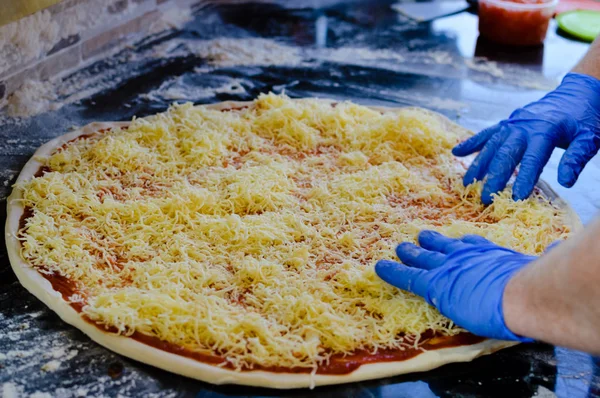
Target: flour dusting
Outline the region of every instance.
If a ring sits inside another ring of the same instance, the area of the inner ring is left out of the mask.
[[[176,29],[181,27],[193,19],[192,10],[188,7],[182,7],[176,6],[170,8],[163,13],[160,18],[153,22],[149,30],[150,33],[156,33],[164,31],[170,29]]]
[[[245,89],[242,85],[240,80],[236,79],[232,79],[229,81],[215,87],[199,87],[191,84],[187,84],[181,77],[169,80],[163,83],[159,88],[148,93],[139,96],[152,101],[160,100],[173,101],[197,101],[203,99],[211,98],[219,94],[228,94],[233,95],[246,93]]]
[[[481,73],[487,77],[487,81],[491,81],[494,79],[501,79],[506,83],[519,87],[543,91],[549,91],[555,89],[557,84],[555,80],[548,78],[536,71],[527,69],[511,64],[500,64],[495,61],[491,61],[484,57],[476,57],[471,59],[465,59],[464,64],[470,69]],[[486,80],[480,77],[472,79],[477,81]]]
[[[2,384],[1,393],[2,391],[1,397],[4,398],[18,398],[20,397],[23,390],[23,388],[11,382],[7,382]]]
[[[431,96],[432,97],[427,97],[423,100],[427,103],[427,107],[430,107],[439,109],[455,111],[460,112],[458,111],[463,111],[469,108],[469,105],[463,102],[458,101],[447,98],[443,98]]]
[[[50,394],[46,392],[37,391],[29,395],[29,398],[52,398],[54,397]]]
[[[539,398],[556,398],[557,396],[555,393],[548,389],[540,385],[535,393],[535,396]]]
[[[433,76],[442,76],[448,70],[437,66],[459,68],[464,66],[476,72],[470,78],[475,81],[493,82],[497,78],[516,86],[540,90],[551,90],[554,84],[540,75],[511,69],[510,65],[501,65],[482,57],[464,59],[442,50],[419,51],[407,51],[403,49],[376,49],[357,47],[326,48],[296,47],[271,39],[251,37],[247,38],[221,38],[206,40],[175,38],[141,51],[122,51],[125,46],[133,46],[130,41],[104,57],[105,68],[102,73],[86,68],[64,78],[54,78],[48,81],[28,80],[1,104],[0,123],[18,123],[20,119],[59,109],[64,106],[90,97],[103,90],[113,88],[124,80],[130,78],[126,73],[131,63],[149,59],[166,60],[170,58],[195,56],[204,60],[194,70],[198,73],[210,73],[216,69],[237,66],[265,66],[304,67],[317,66],[325,62],[371,66],[375,64],[378,68],[404,72],[414,70],[422,71],[426,64],[427,73]],[[176,101],[197,101],[210,99],[219,94],[243,95],[247,89],[237,81],[225,82],[219,86],[204,86],[199,80],[192,84],[171,79],[140,97],[149,100]],[[192,19],[191,9],[183,7],[171,7],[150,28],[151,32],[180,27]],[[432,98],[415,101],[419,105],[454,111],[460,111],[468,107],[464,104],[450,99]],[[39,37],[35,35],[24,36],[13,33],[14,39],[9,43],[20,43],[19,48],[30,48]],[[48,17],[41,14],[35,16],[38,20],[37,25],[46,27],[48,36],[56,36],[55,29],[48,25]],[[86,24],[82,22],[75,23],[67,29],[73,32]],[[401,97],[406,102],[415,102],[403,97],[401,93],[396,93],[390,97]],[[76,17],[74,21],[85,21],[86,16]],[[0,60],[2,53],[2,45],[0,41]]]
[[[52,360],[48,362],[41,366],[41,369],[46,372],[54,372],[60,368],[61,362],[56,360]]]
[[[25,63],[43,56],[55,46],[59,41],[101,25],[114,24],[116,20],[121,20],[141,6],[140,2],[116,0],[92,0],[73,5],[55,16],[48,10],[41,11],[4,26],[0,27],[0,74]],[[122,7],[124,4],[125,8],[116,15],[109,12],[112,7]]]
[[[51,81],[42,82],[38,80],[27,80],[22,86],[8,97],[6,105],[6,114],[11,117],[25,117],[37,114],[51,110],[56,110],[63,106],[57,100],[57,94],[55,90],[55,84]]]
[[[229,38],[220,38],[211,40],[187,40],[183,39],[173,40],[157,47],[152,56],[158,58],[187,55],[192,54],[207,60],[209,64],[220,67],[227,66],[236,66],[253,65],[257,66],[274,65],[298,65],[302,60],[302,55],[300,49],[280,44],[273,40],[260,38],[243,38],[239,39]]]
[[[354,48],[352,47],[340,47],[342,48],[329,49],[322,52],[325,59],[336,62],[349,62],[362,61],[385,60],[401,62],[405,60],[405,57],[399,53],[395,51],[384,49]]]
[[[148,376],[143,368],[136,368],[135,362],[126,360],[96,344],[74,328],[59,321],[58,317],[31,296],[28,302],[19,302],[19,313],[9,311],[0,313],[0,317],[3,321],[0,336],[0,397],[5,398],[55,398],[83,398],[114,397],[117,390],[120,397],[144,397],[169,398],[177,396],[177,391],[160,380]],[[24,289],[15,281],[0,292],[0,308],[6,309],[11,307],[18,290]],[[124,370],[120,375],[111,377],[108,373],[109,365],[119,363],[123,365]],[[76,386],[63,383],[63,380],[78,380]],[[23,328],[23,324],[29,324],[28,328]],[[48,328],[50,319],[53,326]]]
[[[470,69],[481,72],[486,73],[494,77],[499,78],[504,77],[504,73],[495,61],[489,61],[483,57],[477,57],[470,59],[465,59],[464,62],[466,66]]]

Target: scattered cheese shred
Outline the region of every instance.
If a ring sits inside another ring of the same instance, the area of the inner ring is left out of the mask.
[[[359,349],[397,348],[415,341],[401,336],[417,336],[429,330],[451,336],[461,330],[420,298],[385,284],[373,272],[377,259],[394,259],[394,248],[401,241],[414,241],[421,228],[433,229],[449,235],[478,234],[500,244],[531,254],[540,253],[550,242],[568,235],[564,214],[538,195],[526,201],[513,202],[508,191],[501,193],[489,208],[479,203],[480,184],[464,188],[460,181],[465,167],[449,153],[452,146],[463,138],[426,112],[412,109],[383,113],[348,102],[333,105],[320,100],[296,100],[270,94],[261,96],[249,108],[223,112],[189,104],[175,105],[163,114],[133,120],[127,131],[117,129],[73,142],[44,161],[50,172],[20,184],[26,206],[34,210],[21,236],[23,258],[45,272],[58,273],[77,284],[88,318],[127,335],[137,331],[195,351],[209,351],[226,359],[236,369],[274,366],[315,368],[337,353],[350,353]]]

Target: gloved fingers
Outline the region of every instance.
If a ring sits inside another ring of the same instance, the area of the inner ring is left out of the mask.
[[[442,254],[430,251],[417,246],[411,243],[403,242],[398,245],[396,249],[396,254],[403,264],[413,267],[428,270],[436,268],[442,264],[446,256]]]
[[[447,237],[441,234],[434,231],[427,231],[429,230],[420,232],[418,239],[420,244],[423,249],[429,250],[433,252],[438,252],[446,254],[449,254],[457,250],[464,248],[466,245],[465,243],[457,239]]]
[[[509,130],[503,128],[496,134],[494,134],[484,146],[467,171],[463,179],[463,184],[466,186],[477,180],[481,180],[486,174],[490,162],[507,137]]]
[[[494,243],[478,235],[469,234],[462,237],[461,240],[462,242],[475,245],[492,244]]]
[[[543,136],[534,136],[531,140],[521,161],[520,167],[513,189],[513,200],[523,200],[529,197],[543,170],[550,157],[555,146],[553,141]]]
[[[400,289],[404,290],[423,296],[426,292],[423,283],[418,283],[418,281],[424,277],[427,271],[407,266],[396,262],[385,260],[379,260],[375,266],[375,271],[378,276],[386,282]]]
[[[473,136],[455,146],[452,150],[452,153],[456,156],[467,156],[473,153],[481,150],[485,144],[493,135],[499,131],[501,126],[498,124],[485,129]]]
[[[600,137],[598,137],[591,131],[587,131],[578,135],[571,143],[563,155],[559,163],[558,172],[558,182],[565,187],[569,188],[573,186],[577,180],[581,172],[590,159],[596,155],[600,146]]]
[[[506,185],[522,158],[527,146],[527,135],[518,129],[510,129],[511,133],[493,156],[488,168],[487,176],[487,180],[482,191],[481,197],[483,204],[491,204],[493,200],[492,195],[504,189]]]

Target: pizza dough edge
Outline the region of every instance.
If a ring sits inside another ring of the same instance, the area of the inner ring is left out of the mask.
[[[217,385],[226,384],[234,384],[281,389],[302,388],[338,384],[382,378],[417,372],[427,371],[449,363],[468,362],[480,356],[490,354],[504,348],[515,346],[517,342],[488,339],[473,345],[452,347],[428,351],[404,361],[384,362],[363,365],[351,373],[340,375],[326,375],[320,374],[271,372],[259,370],[255,371],[236,371],[208,364],[162,350],[130,338],[107,332],[84,320],[62,297],[45,278],[23,260],[20,255],[20,243],[16,237],[24,208],[20,201],[22,195],[20,190],[14,189],[7,201],[7,219],[5,229],[7,251],[11,266],[23,286],[58,315],[64,321],[80,330],[97,343],[118,354],[175,373]],[[79,129],[58,137],[41,146],[23,168],[17,180],[19,182],[32,178],[42,165],[37,159],[48,156],[63,144],[82,135],[92,134],[102,129],[127,126],[129,122],[94,122]],[[545,182],[540,181],[539,187],[554,201],[567,211],[567,220],[575,231],[581,227],[581,222],[573,209],[556,194]],[[440,114],[421,108],[415,108],[437,117],[447,127],[453,130],[468,131]],[[206,105],[212,109],[222,110],[248,106],[251,102],[229,102]],[[370,107],[379,110],[393,111],[401,108]]]

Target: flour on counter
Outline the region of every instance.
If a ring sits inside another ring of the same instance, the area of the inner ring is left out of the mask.
[[[45,10],[8,25],[0,27],[0,74],[9,70],[10,68],[38,58],[45,54],[60,40],[104,24],[114,24],[117,20],[122,20],[142,6],[142,2],[115,0],[106,1],[95,0],[79,4],[65,10],[58,18],[54,18],[49,11]],[[4,110],[4,115],[0,114],[0,123],[19,123],[19,119],[58,109],[65,105],[81,100],[117,83],[117,79],[110,79],[110,84],[103,82],[96,83],[90,74],[88,79],[81,79],[81,73],[77,80],[72,78],[61,80],[59,75],[47,81],[27,80],[7,98],[0,100],[0,113]],[[149,27],[149,33],[153,34],[170,29],[179,28],[193,19],[191,7],[176,5],[164,11],[156,21]],[[128,42],[101,56],[108,57],[121,51],[132,44]],[[108,11],[111,7],[123,5],[127,7],[115,16]],[[61,75],[67,75],[69,71],[63,71]],[[76,68],[82,68],[81,64]]]
[[[556,82],[550,82],[546,80],[541,81],[535,76],[525,76],[517,81],[516,84],[522,87],[536,90],[545,91],[550,91],[556,88],[557,85]]]
[[[170,8],[163,13],[158,19],[151,24],[149,31],[151,33],[156,33],[170,29],[176,29],[181,27],[193,19],[191,8],[187,7],[182,7],[176,6]]]
[[[15,180],[20,170],[9,169],[4,170],[0,170],[0,180],[3,187],[7,187],[12,184]],[[20,329],[29,329],[29,323],[25,322],[20,325]],[[0,142],[0,149],[1,151],[4,147]],[[0,200],[5,199],[0,196]],[[0,118],[0,124],[2,121]]]
[[[17,398],[21,397],[21,394],[23,390],[23,388],[11,382],[7,382],[2,384],[1,394],[2,398]]]
[[[430,51],[425,53],[424,53],[427,58],[431,59],[433,63],[441,65],[449,65],[453,63],[454,59],[450,53],[443,51]]]
[[[46,392],[43,392],[37,391],[29,395],[29,398],[52,398],[54,397],[50,394]]]
[[[121,79],[118,75],[118,68],[112,73],[115,75],[97,75],[85,70],[64,78],[56,77],[46,81],[28,80],[2,102],[0,102],[0,123],[19,123],[22,119],[62,108],[62,107],[93,95],[118,83]],[[122,48],[113,49],[112,54],[118,53]],[[111,60],[115,66],[118,61]]]
[[[172,40],[157,47],[153,54],[154,58],[160,58],[192,54],[205,59],[213,66],[237,66],[254,65],[258,66],[273,65],[296,65],[302,62],[302,55],[300,49],[280,44],[274,40],[259,38],[243,38],[239,39],[229,38],[220,38],[211,40]]]
[[[59,39],[60,31],[58,24],[52,22],[51,15],[49,11],[44,10],[7,25],[0,28],[0,73],[7,71],[13,65],[18,65],[38,57],[50,49]]]
[[[3,355],[5,359],[24,358],[40,354],[38,351],[34,350],[22,350],[14,349],[16,350],[12,350],[5,352],[7,353],[1,354]]]
[[[56,360],[52,360],[48,362],[41,366],[41,369],[46,372],[53,372],[59,369],[61,362]]]
[[[199,87],[192,84],[187,84],[181,77],[165,82],[157,89],[145,94],[139,96],[149,100],[165,100],[170,101],[172,100],[197,101],[202,99],[211,98],[218,94],[243,94],[247,92],[238,79],[233,79],[216,87]]]
[[[205,64],[200,63],[194,70],[199,73],[208,73],[216,69],[237,66],[309,66],[324,62],[374,66],[374,60],[378,68],[404,72],[427,70],[433,76],[440,76],[448,71],[435,65],[467,68],[477,72],[470,77],[475,81],[490,82],[500,78],[510,85],[541,90],[552,90],[552,84],[539,73],[518,70],[481,57],[463,59],[441,50],[405,52],[393,49],[374,49],[354,47],[328,48],[297,48],[271,39],[257,38],[223,38],[204,40],[174,38],[141,52],[123,51],[123,47],[114,50],[111,56],[104,55],[105,70],[101,73],[86,68],[64,78],[45,82],[29,80],[4,102],[4,116],[0,114],[1,122],[7,121],[3,117],[23,118],[58,109],[65,105],[87,98],[105,89],[111,89],[128,77],[125,72],[131,63],[150,58],[164,60],[169,58],[195,56],[204,60]],[[191,85],[170,80],[141,97],[151,100],[189,100],[194,101],[212,98],[218,94],[244,94],[246,90],[243,85],[232,82],[215,87],[203,85],[201,81]],[[161,21],[153,29],[177,27],[191,19],[189,9],[167,11]],[[434,108],[459,111],[465,108],[464,104],[440,98],[431,98],[428,104]],[[429,106],[426,101],[420,106]]]
[[[555,393],[548,389],[540,385],[535,393],[535,396],[539,398],[556,398],[557,396]]]
[[[44,355],[44,357],[46,357],[57,358],[63,360],[69,360],[73,358],[78,354],[78,350],[76,349],[68,350],[66,349],[68,348],[59,346],[59,347],[52,349],[49,353]]]
[[[342,48],[327,49],[322,52],[324,58],[330,61],[352,63],[356,61],[388,60],[401,62],[405,60],[405,57],[395,51],[384,49],[355,48],[351,47],[340,47]]]
[[[27,309],[27,305],[18,304],[29,313],[14,314],[3,320],[0,335],[0,398],[55,398],[88,398],[113,397],[112,391],[118,390],[121,397],[136,397],[175,398],[178,394],[177,390],[161,381],[147,376],[146,371],[137,367],[135,363],[126,360],[98,345],[70,326],[58,321],[53,328],[48,328],[47,322],[52,319],[53,325],[59,318],[48,309],[39,309],[43,305],[36,302],[34,307]],[[5,290],[0,292],[0,308],[8,308],[16,289],[22,289],[16,281]],[[116,362],[123,363],[125,371],[114,379],[106,373],[109,365]],[[67,374],[79,380],[75,388],[62,383]],[[24,329],[20,327],[25,323],[29,323],[31,327]],[[0,312],[0,320],[5,316]],[[31,302],[37,301],[31,296]],[[8,337],[9,332],[13,338]]]
[[[75,340],[65,339],[64,332],[40,333],[39,328],[35,323],[39,321],[28,314],[24,314],[15,317],[7,324],[0,335],[0,353],[4,367],[0,375],[7,377],[10,381],[13,374],[18,374],[25,370],[32,375],[39,374],[40,370],[47,372],[54,372],[60,369],[62,363],[69,361],[78,355],[82,348],[82,343]],[[21,326],[25,324],[31,325],[25,329]]]
[[[454,57],[448,52],[439,50],[423,51],[408,51],[410,52],[386,49],[377,49],[346,47],[332,49],[322,49],[317,52],[324,60],[336,62],[355,63],[358,61],[373,61],[377,60],[388,61],[393,61],[408,64],[412,63],[416,64],[439,65],[450,65],[454,63]]]
[[[6,104],[6,115],[13,117],[25,117],[52,110],[56,110],[63,106],[57,100],[57,94],[55,90],[55,84],[51,81],[42,82],[38,80],[27,80],[22,86],[8,97]]]
[[[56,15],[47,10],[41,11],[4,26],[0,27],[0,74],[5,72],[14,67],[38,58],[48,52],[61,40],[101,25],[115,22],[115,20],[122,19],[133,12],[142,5],[138,2],[124,2],[120,0],[94,0],[80,3],[68,8]],[[125,5],[125,9],[121,10],[117,15],[110,13],[111,7]]]
[[[464,64],[470,69],[484,74],[488,76],[488,81],[494,78],[502,79],[506,83],[520,87],[543,91],[549,91],[555,88],[557,82],[536,71],[525,69],[521,67],[516,67],[511,64],[500,64],[494,61],[491,61],[484,57],[477,57],[470,59],[465,59]]]
[[[63,79],[56,78],[49,81],[29,80],[7,98],[3,108],[6,116],[13,118],[23,118],[58,109],[65,105],[73,103],[116,85],[123,77],[119,75],[120,68],[125,68],[131,56],[125,54],[119,59],[109,59],[115,69],[100,75],[85,71],[80,72]],[[253,38],[237,39],[198,40],[172,40],[152,51],[152,56],[156,58],[172,57],[192,54],[207,59],[210,65],[217,67],[254,65],[258,66],[275,65],[298,65],[302,59],[300,50],[277,43],[273,40]],[[215,88],[188,88],[176,87],[164,92],[163,99],[209,98],[219,93],[240,94],[246,91],[241,85],[233,84]],[[121,50],[115,49],[113,53]]]
[[[32,312],[28,314],[27,315],[32,318],[36,318],[44,314],[44,311],[38,311],[36,312]]]
[[[401,90],[383,90],[378,88],[372,89],[366,87],[356,86],[351,83],[346,83],[347,88],[352,89],[361,90],[368,93],[370,98],[376,98],[395,103],[406,104],[403,106],[416,106],[433,109],[459,112],[468,111],[470,107],[467,103],[462,102],[449,98],[444,98],[423,94],[418,94]]]
[[[470,69],[481,72],[486,73],[494,77],[499,78],[504,77],[504,73],[502,69],[498,66],[497,62],[493,61],[488,61],[486,58],[480,57],[469,59],[465,59],[464,62],[466,66]]]
[[[210,64],[221,66],[248,65],[294,65],[299,64],[302,60],[299,49],[279,44],[272,40],[254,38],[252,39],[220,39],[196,42],[191,46],[193,53],[209,60]]]
[[[425,97],[423,101],[425,102],[427,107],[440,109],[445,110],[458,111],[456,112],[463,111],[469,109],[469,105],[463,102],[458,101],[447,98],[434,97],[433,96],[429,97]]]

